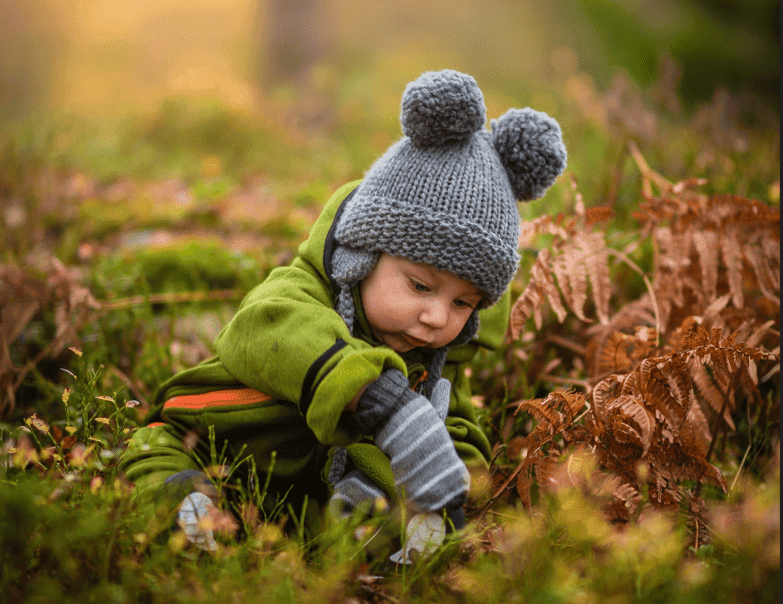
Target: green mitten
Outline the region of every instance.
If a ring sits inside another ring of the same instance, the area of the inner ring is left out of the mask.
[[[329,512],[336,519],[346,518],[354,514],[357,510],[370,515],[376,512],[386,512],[389,507],[388,501],[382,490],[369,479],[359,469],[353,469],[335,484],[334,492],[329,501]]]

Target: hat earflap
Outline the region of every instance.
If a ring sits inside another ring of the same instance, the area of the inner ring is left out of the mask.
[[[351,290],[354,286],[371,273],[379,258],[379,253],[352,248],[339,244],[334,250],[332,257],[332,277],[340,288],[337,300],[336,309],[346,324],[352,335],[355,315],[355,310]]]
[[[563,143],[561,130],[557,121],[545,113],[527,108],[523,109],[511,109],[498,119],[491,122],[493,144],[506,171],[515,198],[520,201],[528,201],[542,197],[547,190],[566,167],[567,157],[566,149]]]

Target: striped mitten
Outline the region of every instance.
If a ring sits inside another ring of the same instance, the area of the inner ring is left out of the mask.
[[[415,512],[445,510],[451,511],[461,507],[465,500],[469,485],[469,474],[465,465],[459,458],[444,423],[428,399],[411,391],[406,378],[399,370],[387,370],[366,388],[358,403],[354,418],[358,427],[366,434],[374,436],[376,445],[389,457],[396,486]]]

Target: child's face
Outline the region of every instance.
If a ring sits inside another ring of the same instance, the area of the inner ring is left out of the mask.
[[[472,284],[449,272],[386,254],[382,254],[372,272],[360,284],[361,298],[366,316],[376,339],[399,353],[403,353],[417,347],[437,348],[446,345],[458,336],[474,309],[482,301],[482,292]]]

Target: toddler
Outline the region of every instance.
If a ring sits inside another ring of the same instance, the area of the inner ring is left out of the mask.
[[[418,524],[442,536],[444,515],[459,529],[470,478],[466,464],[486,464],[491,450],[486,436],[476,424],[465,367],[480,347],[499,346],[509,317],[508,286],[518,267],[519,201],[540,198],[565,167],[566,153],[557,121],[539,111],[511,109],[487,130],[483,96],[473,77],[454,71],[426,72],[406,87],[400,109],[404,135],[371,167],[362,181],[348,184],[334,193],[290,266],[277,268],[241,302],[240,309],[215,340],[216,357],[172,377],[160,388],[145,427],[136,431],[122,459],[122,467],[138,493],[172,492],[185,499],[180,508],[180,523],[191,540],[204,549],[215,548],[213,538],[193,521],[214,503],[215,490],[200,469],[210,463],[209,431],[214,428],[217,452],[225,448],[230,460],[248,458],[259,483],[267,486],[269,508],[282,500],[304,506],[304,517],[316,527],[321,504],[337,517],[400,502],[427,521]]]

